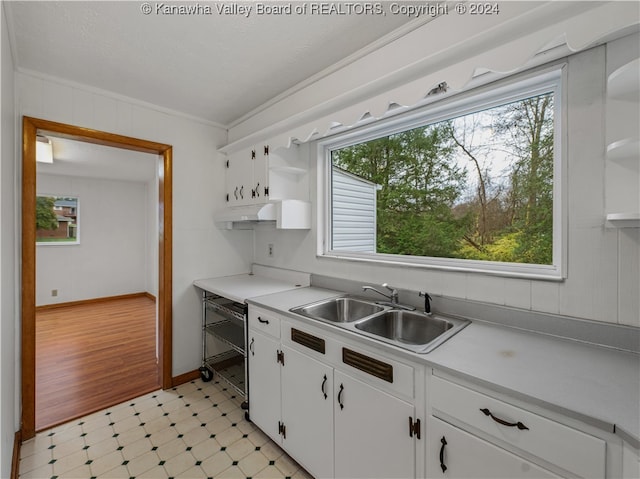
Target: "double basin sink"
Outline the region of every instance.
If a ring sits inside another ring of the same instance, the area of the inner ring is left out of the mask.
[[[397,346],[418,353],[427,353],[448,339],[469,324],[467,320],[434,314],[427,314],[420,312],[397,308],[392,305],[381,304],[361,298],[350,296],[342,296],[328,299],[290,309],[290,311],[306,317],[335,325],[377,340]]]

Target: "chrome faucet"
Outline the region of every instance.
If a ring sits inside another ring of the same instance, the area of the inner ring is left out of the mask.
[[[389,302],[380,302],[380,304],[386,304],[397,308],[409,310],[415,310],[415,307],[411,306],[407,306],[399,304],[399,297],[397,289],[390,286],[386,283],[383,283],[381,286],[389,290],[392,293],[387,294],[371,286],[366,285],[362,286],[363,291],[371,290],[383,296],[389,300]]]
[[[390,300],[391,303],[396,304],[398,303],[398,291],[390,286],[386,283],[383,283],[382,286],[388,289],[391,293],[389,295],[371,286],[366,285],[362,287],[363,291],[370,290],[374,291]]]

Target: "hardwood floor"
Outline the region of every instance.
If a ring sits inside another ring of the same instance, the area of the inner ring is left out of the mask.
[[[154,300],[142,295],[134,297],[124,297],[52,308],[43,308],[36,311],[36,431],[42,430],[160,388],[156,350],[156,305]]]

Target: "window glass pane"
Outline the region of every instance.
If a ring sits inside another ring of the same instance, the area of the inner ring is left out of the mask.
[[[38,195],[36,198],[36,242],[39,244],[79,244],[79,216],[78,211],[79,201],[77,197],[61,196],[54,196]]]
[[[478,111],[331,151],[331,250],[336,251],[402,255],[552,265],[553,255],[554,93],[550,92]]]

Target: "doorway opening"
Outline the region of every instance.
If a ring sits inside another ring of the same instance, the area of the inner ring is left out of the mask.
[[[158,263],[157,282],[157,351],[160,386],[165,389],[172,386],[171,366],[172,362],[171,310],[172,294],[172,260],[172,147],[168,145],[40,119],[23,117],[22,221],[22,295],[21,299],[22,321],[22,414],[21,429],[23,441],[33,437],[36,431],[36,231],[36,143],[38,135],[51,136],[128,150],[158,155],[157,194],[158,214],[157,223],[157,259]]]

